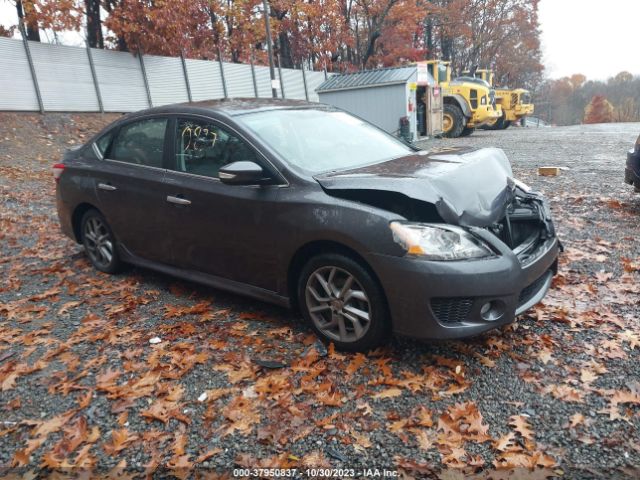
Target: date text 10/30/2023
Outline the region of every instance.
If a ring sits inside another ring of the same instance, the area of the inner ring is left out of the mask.
[[[396,478],[400,475],[394,470],[372,468],[356,469],[330,469],[322,468],[294,469],[262,468],[241,468],[233,470],[233,477],[238,478]]]

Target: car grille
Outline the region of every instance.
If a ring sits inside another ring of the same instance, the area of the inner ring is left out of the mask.
[[[445,298],[435,298],[431,299],[431,308],[438,321],[442,323],[459,323],[468,320],[473,304],[473,299],[469,297],[447,297]]]
[[[532,283],[526,287],[522,290],[519,296],[518,305],[521,306],[531,300],[540,290],[551,273],[552,272],[547,271],[541,276]]]

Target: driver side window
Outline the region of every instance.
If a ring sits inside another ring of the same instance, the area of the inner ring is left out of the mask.
[[[237,161],[250,161],[257,162],[256,156],[252,148],[245,142],[233,134],[215,124],[206,121],[189,119],[179,119],[176,123],[176,151],[175,166],[177,171],[210,177],[217,178],[219,169],[227,164]]]

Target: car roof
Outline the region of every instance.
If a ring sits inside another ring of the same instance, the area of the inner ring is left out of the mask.
[[[129,118],[152,114],[165,113],[169,114],[184,113],[202,114],[215,113],[227,116],[235,116],[250,113],[281,109],[327,109],[332,107],[322,104],[300,100],[288,99],[258,98],[228,98],[230,99],[207,100],[195,102],[187,102],[156,107],[136,112],[127,116]]]

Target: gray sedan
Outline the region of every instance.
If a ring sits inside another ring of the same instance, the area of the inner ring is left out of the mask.
[[[557,269],[559,245],[545,199],[514,179],[506,156],[498,149],[421,151],[347,113],[325,105],[286,100],[240,99],[174,105],[142,111],[115,122],[54,166],[60,224],[64,233],[83,245],[91,262],[100,272],[115,273],[125,264],[137,265],[299,310],[321,339],[345,350],[367,350],[387,340],[392,333],[423,339],[467,337],[506,324],[543,298]]]

